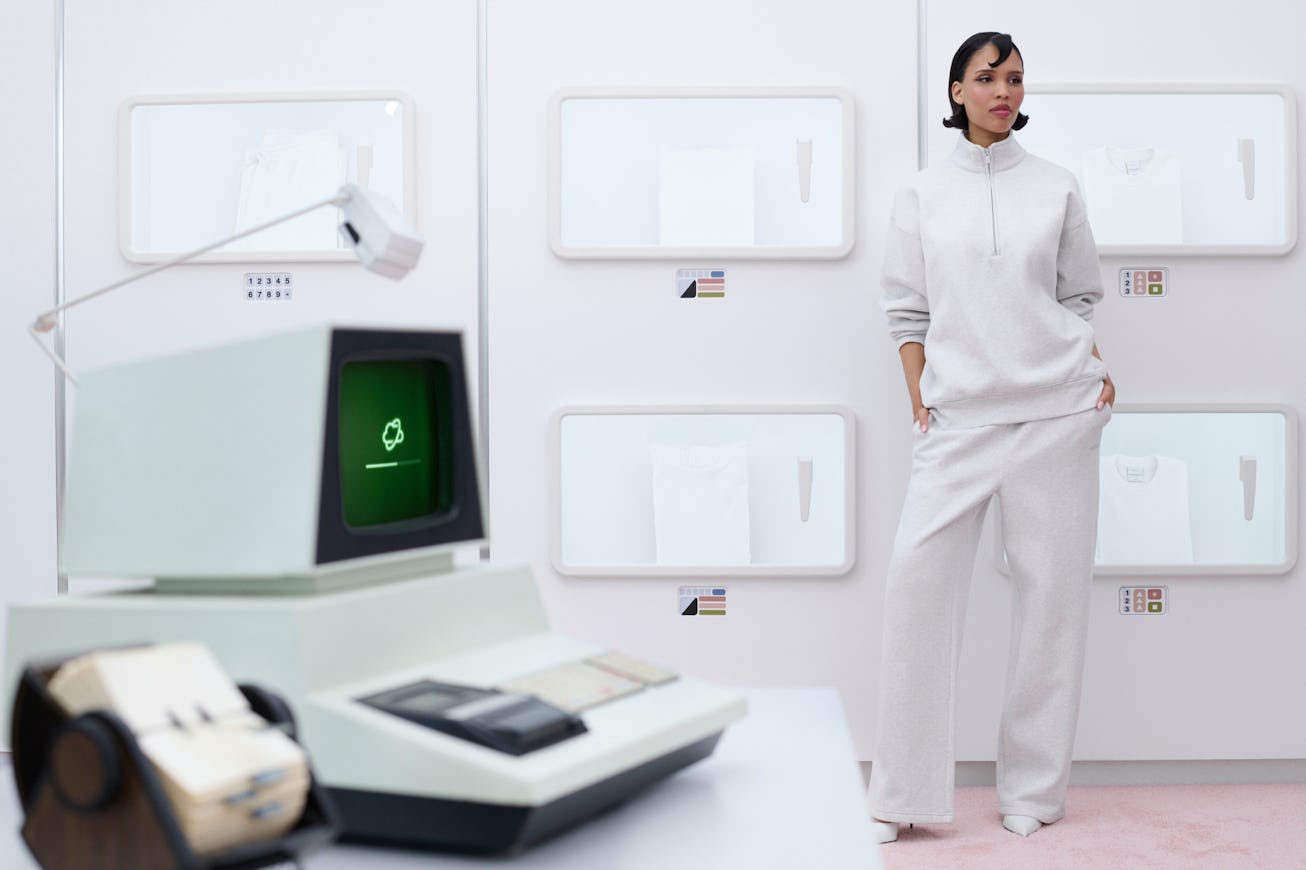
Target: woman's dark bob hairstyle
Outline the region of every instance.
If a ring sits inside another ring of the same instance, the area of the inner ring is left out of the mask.
[[[995,67],[1004,63],[1013,51],[1024,57],[1014,44],[1010,35],[997,32],[981,32],[973,35],[963,42],[953,57],[948,80],[948,98],[953,114],[949,117],[943,119],[943,126],[964,130],[968,129],[969,121],[964,108],[952,98],[951,83],[963,81],[966,67],[973,56],[984,47],[992,44],[998,51],[998,57],[990,66]],[[1019,131],[1026,125],[1029,119],[1027,115],[1019,112],[1012,128]]]

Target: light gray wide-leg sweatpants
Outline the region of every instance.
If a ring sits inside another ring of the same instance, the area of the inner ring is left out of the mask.
[[[985,512],[992,496],[998,495],[1006,554],[1013,581],[1013,611],[1010,653],[996,767],[1000,813],[1030,816],[1048,824],[1063,817],[1081,689],[1098,506],[1099,444],[1110,410],[1093,410],[1025,423],[950,429],[932,421],[928,432],[915,431],[911,476],[888,574],[878,727],[868,801],[874,818],[896,822],[949,822],[953,820],[955,680],[971,574]]]

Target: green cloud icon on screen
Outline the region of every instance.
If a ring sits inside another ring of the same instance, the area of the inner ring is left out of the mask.
[[[383,429],[382,438],[383,443],[387,452],[391,451],[404,440],[404,435],[400,418],[396,417],[387,423]]]

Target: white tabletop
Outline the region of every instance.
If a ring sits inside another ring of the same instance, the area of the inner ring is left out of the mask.
[[[838,693],[831,688],[759,689],[748,691],[749,716],[728,728],[712,756],[646,789],[613,810],[511,858],[488,858],[338,844],[305,859],[306,870],[356,870],[360,868],[472,868],[503,867],[562,870],[689,870],[743,867],[760,870],[818,867],[828,870],[878,870],[883,866],[870,832],[861,779]],[[11,869],[36,867],[17,833],[22,819],[8,764],[0,791],[0,865]]]

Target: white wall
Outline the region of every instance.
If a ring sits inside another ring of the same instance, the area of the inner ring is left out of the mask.
[[[491,519],[495,559],[531,562],[556,629],[736,685],[836,685],[841,689],[858,753],[870,757],[885,567],[907,474],[908,410],[900,370],[877,307],[879,262],[891,193],[916,167],[916,5],[723,0],[638,6],[590,0],[485,0],[489,16]],[[78,367],[320,319],[470,325],[476,320],[475,3],[389,0],[366,8],[301,0],[278,4],[137,1],[127,6],[68,0],[67,286],[72,296],[131,271],[116,249],[116,113],[121,100],[136,93],[397,88],[414,97],[418,122],[419,219],[430,243],[418,271],[396,286],[348,264],[295,265],[305,290],[291,306],[250,308],[236,294],[242,265],[189,266],[95,304],[70,319],[70,357]],[[547,421],[560,404],[817,402],[850,405],[858,417],[858,563],[846,578],[731,581],[729,617],[696,620],[676,615],[676,580],[563,578],[548,563]],[[702,263],[563,261],[549,252],[546,205],[546,103],[556,89],[580,85],[769,85],[844,86],[857,100],[856,246],[839,261],[722,262],[730,278],[726,300],[685,302],[673,294],[675,268]],[[1300,566],[1283,578],[1167,578],[1173,612],[1157,620],[1116,615],[1117,577],[1096,580],[1091,648],[1078,755],[1084,759],[1306,758],[1306,701],[1298,690],[1305,645],[1306,588]],[[1232,260],[1167,257],[1172,293],[1163,301],[1105,299],[1095,327],[1124,402],[1280,402],[1306,410],[1306,348],[1297,334],[1306,306],[1297,288],[1305,267],[1301,248],[1284,257]],[[1181,19],[1164,5],[1105,0],[1071,22],[1059,6],[1016,0],[994,13],[953,0],[928,3],[929,136],[942,134],[943,74],[955,45],[975,30],[1010,28],[1023,48],[1031,81],[1268,82],[1306,88],[1306,64],[1293,43],[1306,13],[1276,0],[1247,0],[1234,20],[1212,2],[1189,5]],[[26,137],[4,137],[3,154],[24,209],[4,212],[4,252],[16,281],[1,295],[0,385],[22,424],[5,426],[3,494],[6,600],[54,591],[51,374],[20,329],[52,296],[51,4],[23,4],[10,15],[2,63],[8,81],[30,82],[6,108]],[[992,759],[1007,643],[1008,590],[984,550],[974,580],[958,698],[959,759]],[[1124,260],[1105,258],[1107,284]]]
[[[6,206],[0,209],[0,262],[4,262],[3,288],[0,292],[0,396],[4,396],[0,441],[0,548],[3,557],[0,597],[3,601],[31,600],[56,594],[57,585],[55,550],[55,425],[53,369],[24,331],[36,314],[55,305],[55,19],[53,2],[18,3],[6,11],[4,28],[0,32],[0,80],[11,84],[6,88],[4,134],[0,139],[0,163],[4,168]]]

